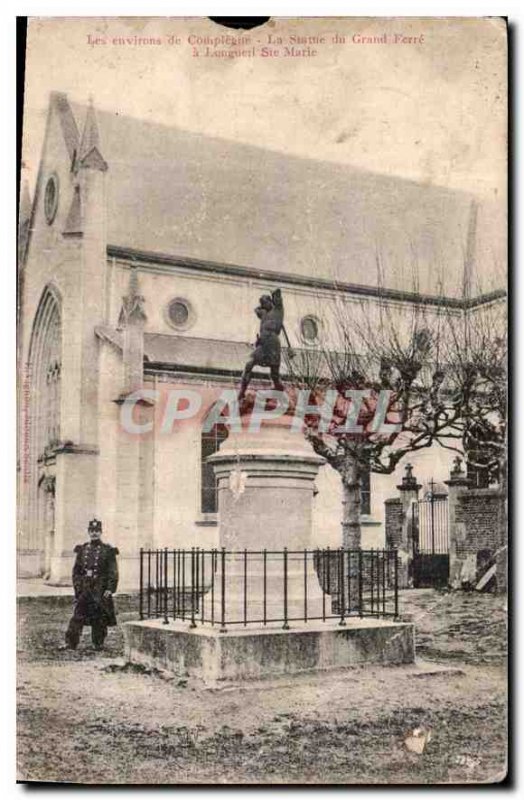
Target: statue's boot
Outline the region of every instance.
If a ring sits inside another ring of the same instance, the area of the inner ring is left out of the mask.
[[[286,389],[285,388],[281,380],[279,370],[278,368],[271,370],[271,377],[273,384],[274,390],[282,392]]]
[[[249,378],[243,377],[241,383],[240,389],[238,395],[238,400],[240,401],[244,399],[249,382]]]

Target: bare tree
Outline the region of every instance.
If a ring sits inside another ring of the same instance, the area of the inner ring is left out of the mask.
[[[446,322],[447,335],[446,340],[448,372],[447,379],[449,397],[461,408],[458,424],[462,433],[463,451],[469,466],[484,471],[487,482],[499,482],[505,487],[506,477],[508,388],[507,373],[508,360],[507,345],[507,311],[505,298],[499,296],[465,309],[460,316],[448,314]]]
[[[287,361],[288,370],[297,387],[309,390],[311,403],[321,405],[328,389],[336,390],[335,414],[328,430],[322,429],[317,414],[305,417],[305,432],[314,449],[340,474],[343,493],[342,529],[344,547],[360,548],[361,479],[366,470],[379,474],[391,474],[405,456],[436,444],[463,454],[465,444],[481,437],[492,446],[493,464],[498,461],[505,442],[505,379],[504,338],[495,333],[491,318],[493,307],[464,308],[464,303],[448,303],[443,296],[430,301],[415,292],[410,302],[393,302],[380,293],[376,299],[356,301],[342,296],[334,302],[326,340],[315,350],[302,349]],[[361,430],[347,430],[348,415],[355,412],[355,402],[360,404],[357,423]],[[385,432],[375,424],[381,415],[385,424],[396,426]],[[387,407],[379,407],[386,397]]]

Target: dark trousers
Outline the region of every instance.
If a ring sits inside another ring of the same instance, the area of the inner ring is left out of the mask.
[[[73,616],[70,620],[66,631],[65,638],[67,646],[72,649],[76,649],[82,633],[83,626],[83,622],[79,621]],[[91,634],[94,647],[102,647],[107,634],[107,626],[103,620],[93,620],[91,624]]]

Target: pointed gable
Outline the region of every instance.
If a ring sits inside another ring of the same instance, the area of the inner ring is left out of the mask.
[[[78,154],[78,163],[80,167],[106,171],[108,166],[101,154],[99,131],[92,96],[88,106]]]

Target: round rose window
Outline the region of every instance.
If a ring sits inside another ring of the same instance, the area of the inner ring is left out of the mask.
[[[171,300],[167,307],[167,315],[169,323],[175,328],[182,329],[189,327],[193,320],[193,313],[189,302],[182,298],[176,298]]]
[[[48,180],[46,185],[44,199],[44,209],[46,219],[49,225],[54,221],[58,206],[58,178],[53,174]]]
[[[313,343],[318,340],[319,330],[319,326],[318,322],[314,317],[310,316],[305,316],[301,321],[301,327],[300,325],[302,339],[308,343]]]

